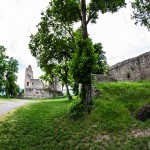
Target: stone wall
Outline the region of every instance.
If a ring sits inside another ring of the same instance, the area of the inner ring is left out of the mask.
[[[54,91],[51,87],[53,86],[51,85],[52,86],[48,85],[48,86],[43,84],[43,82],[39,79],[34,79],[33,74],[32,68],[30,64],[27,69],[26,67],[25,77],[24,86],[24,97],[27,98],[48,98],[53,96],[54,95]],[[55,90],[55,93],[58,95],[62,95],[62,91],[61,84],[58,80],[56,76],[55,78],[54,86]]]
[[[25,97],[28,98],[48,98],[53,96],[52,91],[49,91],[49,89],[45,89],[33,88],[28,88],[27,87],[26,91],[25,95],[26,93]]]
[[[145,79],[149,80],[150,78],[150,52],[146,52],[148,53],[145,53],[137,57],[129,59],[112,66],[109,71],[109,72],[112,77],[113,78],[119,81],[126,80],[132,81],[147,80]]]
[[[101,74],[94,74],[92,75],[94,79],[94,81],[99,82],[109,82],[118,81],[114,79],[111,75]]]
[[[93,82],[116,82],[116,80],[112,78],[112,76],[111,75],[101,74],[94,74],[92,75],[93,79]],[[92,96],[94,97],[99,95],[100,93],[100,92],[93,84],[92,89]]]

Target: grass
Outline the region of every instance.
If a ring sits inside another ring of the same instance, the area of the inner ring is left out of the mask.
[[[146,131],[150,126],[150,120],[143,122],[136,120],[135,115],[138,110],[144,105],[150,102],[150,84],[149,80],[144,82],[129,82],[111,83],[99,84],[95,85],[101,90],[101,95],[94,99],[94,103],[92,112],[88,115],[87,115],[76,121],[74,121],[68,118],[68,113],[69,107],[73,104],[66,99],[67,98],[48,100],[42,101],[38,103],[34,103],[21,108],[16,110],[15,113],[8,117],[3,121],[0,122],[0,149],[5,150],[72,150],[76,149],[80,150],[89,150],[87,149],[95,150],[99,149],[114,150],[142,150],[148,150],[148,144],[150,141],[150,136],[136,136],[132,133],[137,130]]]
[[[5,100],[11,100],[13,98],[9,98],[5,96],[0,96],[0,101]]]

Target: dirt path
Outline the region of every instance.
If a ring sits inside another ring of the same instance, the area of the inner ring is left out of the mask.
[[[34,102],[35,101],[25,100],[15,100],[11,101],[5,100],[7,101],[4,100],[2,101],[0,101],[0,116],[2,116],[13,110],[18,107],[22,106],[26,104]]]

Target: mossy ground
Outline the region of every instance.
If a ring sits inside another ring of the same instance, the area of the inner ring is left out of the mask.
[[[94,98],[94,103],[92,112],[81,118],[75,121],[71,120],[68,116],[69,108],[72,104],[65,98],[41,101],[42,102],[31,104],[16,110],[15,113],[8,117],[4,120],[0,122],[0,149],[5,150],[50,150],[72,150],[76,149],[80,150],[98,150],[102,149],[115,150],[147,150],[150,142],[150,137],[148,134],[137,136],[134,133],[134,131],[139,131],[143,132],[149,130],[150,126],[150,119],[145,122],[141,122],[135,118],[135,115],[142,106],[150,102],[150,81],[145,81],[143,82],[126,82],[97,84],[96,86],[100,89],[101,93],[100,97]]]

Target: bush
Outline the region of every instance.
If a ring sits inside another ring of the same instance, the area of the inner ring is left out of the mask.
[[[91,110],[91,106],[90,105],[86,105],[81,102],[75,101],[71,106],[69,110],[69,117],[74,120],[76,120],[84,116],[85,114],[90,112]]]

